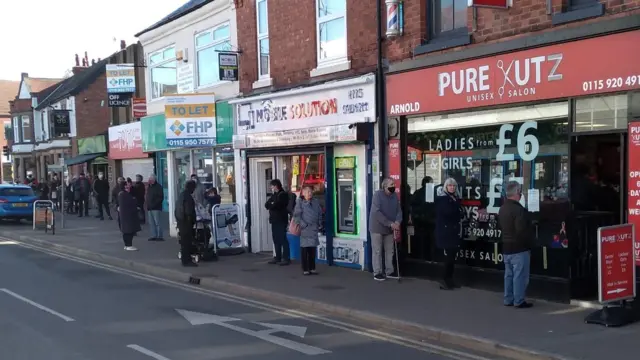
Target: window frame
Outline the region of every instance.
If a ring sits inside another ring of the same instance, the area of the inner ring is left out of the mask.
[[[270,52],[267,54],[268,58],[267,71],[264,75],[262,72],[261,51],[260,41],[265,40],[270,41],[269,34],[268,7],[268,0],[256,0],[256,24],[257,46],[258,77],[259,80],[269,79],[271,78],[270,69]],[[266,32],[260,34],[260,14],[259,7],[261,2],[265,3],[266,28]]]
[[[316,33],[316,43],[317,63],[318,67],[326,67],[342,63],[347,61],[348,57],[347,10],[347,0],[342,0],[345,4],[345,10],[343,13],[328,15],[321,17],[319,7],[321,0],[315,0]],[[343,18],[343,22],[345,42],[344,55],[342,56],[329,57],[324,59],[321,58],[321,49],[320,45],[321,43],[320,28],[322,23],[325,23],[342,18]]]
[[[200,70],[199,66],[198,55],[200,51],[206,50],[227,42],[232,46],[231,41],[231,30],[230,21],[225,21],[219,24],[202,31],[195,33],[193,39],[194,44],[195,68],[195,74],[196,88],[206,88],[218,85],[224,83],[229,83],[229,81],[221,81],[218,74],[218,80],[212,82],[207,84],[200,84]],[[214,32],[219,29],[225,27],[229,27],[229,36],[223,40],[215,40],[214,38],[212,42],[202,46],[197,46],[197,38],[205,33],[209,33],[213,37]]]
[[[175,54],[176,47],[175,44],[172,44],[149,53],[147,57],[148,70],[149,86],[150,90],[151,100],[156,100],[160,99],[164,97],[164,95],[160,95],[154,98],[153,80],[152,71],[155,67],[156,68],[171,62],[172,61],[176,61],[176,87],[177,85],[177,62]],[[163,60],[151,65],[151,59],[154,55],[159,54],[163,54]],[[164,59],[164,51],[174,48],[174,56],[171,58]],[[176,89],[176,95],[178,92]]]
[[[12,121],[12,130],[14,133],[14,143],[21,143],[22,141],[21,135],[22,131],[21,132],[22,127],[20,121],[20,117],[18,116],[13,116]]]
[[[454,30],[440,31],[442,22],[441,19],[441,4],[442,0],[427,0],[428,4],[428,10],[430,21],[428,27],[428,36],[429,40],[449,39],[468,35],[469,31],[468,27],[469,25],[465,15],[465,27],[455,28],[455,0],[452,0],[454,17],[453,18]],[[465,9],[469,8],[468,2],[466,3]]]
[[[22,139],[22,142],[31,142],[31,138],[30,138],[29,134],[25,134],[25,123],[30,127],[31,123],[29,115],[21,115],[20,118],[20,131]],[[25,122],[25,117],[27,121]]]

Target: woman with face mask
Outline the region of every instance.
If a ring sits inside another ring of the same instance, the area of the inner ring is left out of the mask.
[[[303,275],[317,274],[315,266],[316,249],[319,244],[319,238],[318,233],[322,226],[322,209],[318,200],[313,197],[313,188],[310,186],[304,186],[301,195],[297,200],[293,213],[293,221],[300,226],[301,261],[303,270]]]
[[[455,261],[458,250],[462,240],[461,227],[462,213],[461,201],[457,194],[458,183],[452,178],[448,178],[442,187],[438,189],[435,201],[436,209],[436,222],[435,226],[436,234],[436,244],[437,248],[444,252],[445,258],[443,266],[443,274],[440,288],[444,290],[450,290],[457,287],[453,280],[453,276],[455,267]]]
[[[375,281],[383,281],[387,278],[398,278],[398,274],[397,269],[394,269],[394,231],[399,231],[402,218],[402,210],[399,201],[398,194],[396,194],[395,181],[389,177],[382,181],[382,189],[376,191],[373,196],[369,217],[369,230],[372,241],[372,263]],[[383,273],[382,264],[382,257],[384,252],[385,258],[385,268]]]
[[[124,249],[128,251],[135,251],[137,250],[132,243],[134,235],[141,230],[140,223],[138,216],[137,204],[136,200],[131,193],[131,186],[125,182],[120,183],[120,191],[117,198],[118,200],[118,209],[117,207],[119,223],[125,247]]]

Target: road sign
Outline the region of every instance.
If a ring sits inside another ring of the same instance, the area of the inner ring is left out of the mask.
[[[253,337],[308,355],[317,355],[331,353],[330,351],[272,335],[275,333],[284,333],[302,338],[304,338],[306,331],[306,327],[266,323],[260,322],[253,322],[267,329],[261,330],[252,330],[229,323],[242,321],[242,319],[197,312],[179,309],[175,310],[193,325],[200,325],[213,324]]]
[[[599,301],[603,304],[607,304],[612,302],[633,299],[636,295],[635,272],[634,245],[634,224],[623,224],[614,226],[600,227],[597,234],[598,248],[599,295]]]

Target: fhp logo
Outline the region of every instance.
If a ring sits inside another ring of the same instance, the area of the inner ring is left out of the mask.
[[[207,134],[212,127],[213,129],[213,122],[209,120],[191,120],[184,123],[179,120],[175,120],[169,128],[176,136],[180,136],[182,133],[193,134]]]

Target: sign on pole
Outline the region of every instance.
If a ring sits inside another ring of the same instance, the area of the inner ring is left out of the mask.
[[[621,225],[602,227],[598,229],[598,262],[599,284],[599,302],[603,304],[607,304],[612,302],[633,299],[636,295],[635,272],[634,249],[634,224],[623,224]]]
[[[134,64],[106,64],[107,91],[109,93],[134,93],[136,88],[135,81],[135,68]]]

